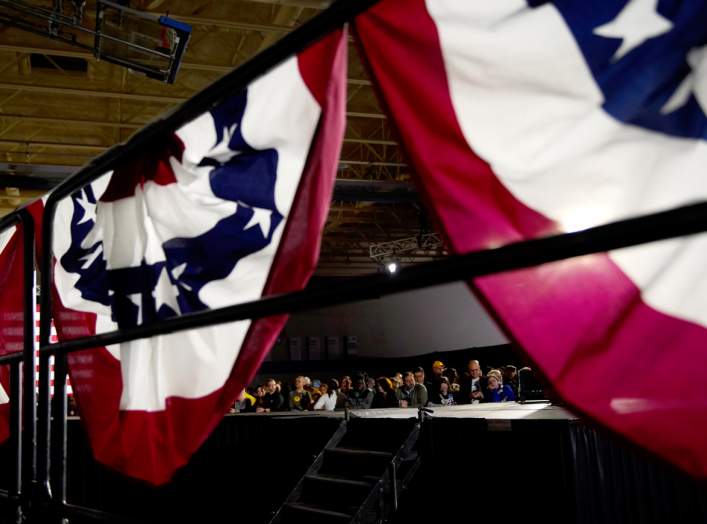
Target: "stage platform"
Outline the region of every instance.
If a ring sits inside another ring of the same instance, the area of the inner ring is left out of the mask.
[[[597,430],[563,408],[545,403],[507,403],[434,408],[423,424],[418,446],[423,462],[408,491],[401,500],[399,515],[391,522],[405,523],[482,520],[555,523],[597,524],[707,522],[707,487]],[[266,523],[344,419],[344,412],[289,413],[227,415],[205,444],[168,485],[155,488],[121,476],[93,462],[79,419],[68,421],[68,502],[108,511],[143,522],[205,522]],[[348,424],[356,424],[377,435],[403,424],[414,424],[419,413],[414,409],[353,410]],[[6,448],[0,447],[0,464],[9,459]],[[7,481],[0,470],[0,487]]]
[[[486,404],[434,407],[427,408],[430,412],[427,416],[435,418],[460,418],[496,420],[578,420],[578,418],[562,407],[543,402],[522,404],[511,402],[509,403],[490,403]],[[417,417],[418,409],[387,408],[389,409],[361,410],[353,411],[353,416],[369,418],[406,418]]]
[[[448,406],[433,406],[426,408],[426,416],[436,418],[463,418],[493,420],[579,420],[579,418],[566,409],[547,402],[530,402],[523,404],[512,402],[505,403],[493,403],[470,405]],[[418,410],[411,408],[382,408],[384,409],[352,410],[348,412],[350,416],[361,418],[383,418],[406,419],[418,417]],[[263,414],[259,413],[240,413],[227,415],[227,417],[260,417],[264,416],[275,417],[326,417],[344,419],[346,415],[344,411],[313,411],[307,412],[289,411]]]

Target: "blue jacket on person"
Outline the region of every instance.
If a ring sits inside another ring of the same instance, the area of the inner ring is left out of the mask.
[[[498,402],[515,401],[515,395],[512,389],[509,385],[504,385],[500,388],[495,390],[487,389],[484,393],[484,398],[485,402]]]

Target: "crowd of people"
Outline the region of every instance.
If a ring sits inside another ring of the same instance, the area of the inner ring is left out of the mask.
[[[244,390],[231,412],[254,412],[305,411],[389,408],[418,408],[428,406],[447,406],[451,405],[514,401],[518,395],[518,369],[512,365],[489,369],[484,375],[478,360],[470,360],[462,376],[452,367],[447,368],[441,360],[433,362],[429,376],[422,367],[404,373],[398,372],[388,377],[373,378],[364,373],[343,376],[339,379],[333,378],[325,381],[298,375],[292,385],[270,378],[262,384]],[[519,372],[530,371],[529,368],[522,368]]]

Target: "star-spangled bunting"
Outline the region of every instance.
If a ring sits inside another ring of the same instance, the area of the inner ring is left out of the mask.
[[[586,3],[575,0],[557,0],[554,4],[569,26],[605,99],[604,109],[619,121],[682,138],[707,138],[707,42],[701,29],[707,19],[707,8],[703,2],[684,3],[679,0],[631,0],[624,2],[596,2],[591,4],[591,9],[585,9]],[[658,51],[667,48],[674,50],[669,55]],[[625,82],[626,76],[633,77],[633,82]],[[536,7],[546,2],[530,2]]]

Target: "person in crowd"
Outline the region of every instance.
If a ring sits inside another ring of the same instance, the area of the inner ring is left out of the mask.
[[[450,383],[448,377],[441,377],[439,384],[439,389],[436,396],[438,400],[438,405],[443,406],[448,406],[455,405],[456,403],[454,396],[450,388]],[[429,404],[432,404],[431,400]]]
[[[460,392],[458,396],[459,403],[468,404],[477,404],[485,401],[484,394],[486,387],[486,379],[483,375],[479,361],[474,359],[468,362],[467,372],[461,383]]]
[[[372,377],[367,377],[366,381],[367,389],[373,392],[374,396],[377,390],[377,386],[376,381],[377,380]]]
[[[399,384],[397,381],[395,376],[390,376],[389,379],[394,390],[397,390],[402,384],[402,382]]]
[[[428,392],[428,399],[431,404],[440,405],[440,400],[439,395],[441,379],[442,379],[445,368],[444,364],[438,360],[432,364],[432,372],[428,381],[424,384]]]
[[[415,382],[418,384],[425,385],[425,373],[424,368],[420,367],[417,367],[414,373]]]
[[[347,405],[352,409],[370,409],[373,400],[374,393],[368,389],[365,375],[359,374],[353,377],[353,386],[347,397]]]
[[[493,368],[487,375],[487,382],[485,396],[486,402],[500,402],[513,401],[515,400],[515,396],[510,386],[503,384],[501,371]]]
[[[321,395],[322,382],[318,379],[313,379],[311,384],[311,388],[309,389],[313,403],[316,403],[319,399]],[[323,385],[326,387],[326,384]]]
[[[376,382],[376,393],[373,399],[371,407],[374,408],[384,408],[397,407],[400,405],[391,380],[386,377],[379,377]]]
[[[295,389],[289,393],[289,408],[292,410],[301,411],[305,411],[309,410],[312,404],[312,400],[310,392],[305,389],[306,377],[298,376],[295,380]]]
[[[263,399],[266,393],[266,389],[264,385],[258,385],[255,390],[255,391],[254,395],[256,400],[255,404],[256,412],[258,407],[262,407]]]
[[[346,375],[341,378],[340,385],[340,392],[345,395],[349,395],[347,394],[351,391],[352,385],[352,380],[350,376]]]
[[[403,386],[403,376],[401,372],[396,372],[393,378],[394,385],[396,386],[396,389],[399,388]]]
[[[287,397],[288,399],[289,393],[289,386],[287,385],[283,385],[282,381],[277,379],[276,383],[275,388],[276,386],[276,391],[282,396],[283,400],[283,410],[287,410],[286,402]]]
[[[284,400],[277,383],[274,378],[269,378],[265,384],[265,392],[260,405],[256,410],[256,412],[271,412],[282,411],[285,406]]]
[[[510,365],[506,365],[503,369],[503,383],[511,387],[515,396],[518,397],[518,377],[517,370],[516,366]]]
[[[406,408],[408,407],[415,408],[424,407],[428,401],[428,394],[424,385],[416,382],[416,375],[412,372],[407,372],[404,377],[404,382],[403,387],[399,388],[397,391],[400,407]]]
[[[500,382],[503,382],[503,372],[498,368],[490,368],[486,373],[486,377],[489,377],[496,376]]]
[[[314,405],[314,410],[334,411],[336,407],[338,398],[337,392],[339,387],[338,381],[336,379],[332,379],[325,383],[320,384],[320,396]]]
[[[448,379],[451,392],[457,394],[460,388],[459,372],[455,368],[450,368],[445,368],[443,375]]]
[[[255,412],[257,400],[255,396],[251,395],[246,389],[243,389],[234,404],[230,409],[230,413],[236,413]]]
[[[446,368],[442,361],[436,360],[432,365],[432,373],[430,378],[430,382],[434,383],[435,382],[439,382],[444,375]]]

